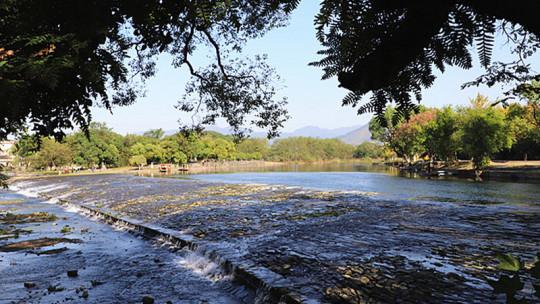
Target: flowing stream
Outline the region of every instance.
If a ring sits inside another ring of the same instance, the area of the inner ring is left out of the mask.
[[[155,254],[166,256],[174,267],[165,262],[165,268],[172,277],[178,271],[178,280],[187,280],[183,276],[198,278],[193,284],[201,287],[182,289],[181,293],[188,293],[193,299],[218,303],[222,300],[266,303],[276,301],[285,294],[294,299],[315,303],[356,303],[361,301],[432,303],[479,302],[505,303],[505,294],[494,293],[488,281],[497,279],[501,274],[497,269],[496,253],[511,253],[530,263],[540,250],[540,185],[535,183],[488,181],[480,183],[467,180],[404,178],[379,168],[340,164],[336,167],[289,167],[287,172],[246,172],[153,178],[124,175],[100,175],[45,178],[16,182],[10,191],[2,192],[4,196],[16,196],[33,204],[41,197],[47,196],[53,204],[66,200],[82,224],[87,216],[76,207],[88,208],[129,220],[140,225],[157,228],[196,245],[193,249],[183,249],[175,253],[159,253],[159,249],[151,246],[140,249]],[[515,295],[535,302],[535,288],[540,282],[530,277],[523,277],[524,288]],[[165,295],[170,298],[176,294],[172,288]],[[6,263],[0,271],[8,274]],[[139,294],[128,290],[127,295]],[[54,204],[47,208],[60,208]]]

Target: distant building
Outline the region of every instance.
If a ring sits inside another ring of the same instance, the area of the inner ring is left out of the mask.
[[[0,165],[6,166],[10,166],[13,164],[14,156],[11,152],[13,146],[15,145],[16,141],[12,140],[7,140],[3,141],[0,141]]]

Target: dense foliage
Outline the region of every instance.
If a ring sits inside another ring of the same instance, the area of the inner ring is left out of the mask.
[[[125,136],[116,133],[101,123],[91,123],[88,130],[89,136],[81,131],[66,136],[62,142],[58,142],[48,137],[36,138],[25,133],[20,135],[15,151],[19,165],[37,169],[59,168],[63,166],[68,166],[92,169],[130,165],[140,168],[147,165],[163,163],[180,164],[191,162],[238,160],[306,161],[314,161],[340,159],[352,159],[354,147],[335,139],[322,139],[301,137],[276,140],[271,146],[266,138],[250,138],[237,142],[233,136],[220,134],[216,132],[193,133],[179,132],[168,136],[160,129],[150,130],[141,135],[130,134]],[[364,156],[359,155],[355,157],[379,157],[377,153]]]
[[[354,150],[353,155],[355,158],[359,158],[364,159],[364,158],[375,159],[385,158],[385,153],[384,146],[380,144],[372,142],[364,142],[356,147]]]
[[[425,109],[414,115],[408,120],[401,121],[395,125],[389,124],[383,126],[375,117],[370,123],[370,130],[374,139],[381,142],[398,156],[410,163],[419,157],[425,155],[432,159],[451,162],[460,157],[472,160],[475,168],[479,169],[487,165],[491,158],[514,159],[540,159],[540,132],[538,132],[538,121],[535,115],[537,109],[537,101],[531,98],[524,104],[516,103],[503,106],[492,106],[485,97],[479,95],[471,101],[471,106],[454,108],[448,107],[441,109]]]
[[[485,74],[464,85],[483,85],[492,86],[496,84],[509,85],[508,97],[515,97],[523,89],[521,85],[538,77],[529,63],[530,56],[535,53],[540,45],[540,26],[534,13],[540,9],[540,2],[524,0],[510,1],[443,0],[439,1],[413,0],[396,1],[376,0],[342,1],[324,0],[321,4],[321,9],[315,20],[317,36],[324,49],[319,52],[323,59],[311,64],[324,68],[323,80],[337,76],[340,86],[352,91],[343,99],[343,105],[358,106],[358,113],[376,112],[381,123],[385,122],[383,114],[388,103],[393,102],[397,103],[395,115],[406,116],[418,109],[415,101],[420,101],[422,90],[431,87],[436,77],[434,69],[444,72],[448,65],[470,70],[474,62],[472,53],[475,48],[480,64],[485,70]],[[497,35],[512,55],[509,62],[499,62],[491,59]],[[361,99],[370,92],[370,101],[360,105]]]
[[[337,159],[347,159],[352,157],[354,147],[344,143],[337,139],[321,139],[305,137],[290,137],[292,138],[278,139],[273,143],[268,154],[268,159],[278,161],[315,161]]]
[[[274,97],[272,84],[273,78],[258,77],[272,72],[260,57],[250,65],[239,65],[234,58],[247,40],[261,36],[270,29],[285,25],[290,12],[298,5],[298,0],[263,1],[259,0],[211,0],[179,1],[171,0],[119,1],[0,0],[0,97],[3,109],[0,113],[0,139],[15,132],[29,120],[34,131],[42,135],[54,135],[58,138],[63,137],[63,130],[77,125],[84,129],[88,128],[91,118],[90,107],[98,105],[108,108],[132,104],[145,91],[140,88],[144,81],[155,74],[155,61],[159,54],[167,53],[172,56],[174,67],[187,66],[196,82],[188,92],[201,97],[185,99],[181,103],[192,105],[182,110],[196,111],[200,105],[205,106],[209,117],[222,116],[237,130],[237,123],[243,123],[246,115],[261,115],[254,123],[260,127],[268,127],[270,133],[274,134],[284,118],[283,101]],[[215,63],[200,70],[189,61],[198,46],[207,46],[215,52]],[[253,94],[253,88],[261,84],[265,87],[265,94]],[[231,112],[229,107],[242,107],[241,111]],[[246,91],[237,91],[240,80]],[[222,100],[225,104],[214,107],[216,100]]]
[[[244,135],[244,124],[267,128],[269,137],[275,135],[287,116],[284,99],[277,96],[274,84],[278,77],[260,55],[251,60],[239,56],[245,41],[261,36],[271,29],[286,25],[290,13],[298,6],[300,0],[204,0],[184,1],[162,0],[128,1],[0,0],[0,99],[3,105],[0,115],[0,139],[14,133],[29,120],[38,134],[62,137],[63,130],[77,125],[86,131],[91,119],[90,107],[98,105],[110,109],[114,106],[129,105],[145,92],[141,84],[155,73],[155,60],[161,53],[171,54],[174,67],[187,66],[192,77],[185,95],[179,102],[178,109],[192,113],[195,126],[213,123],[219,116],[232,126],[237,135]],[[507,92],[510,97],[530,93],[538,95],[540,88],[525,84],[537,76],[527,59],[538,49],[540,29],[536,14],[540,9],[539,1],[520,0],[508,1],[446,0],[442,1],[412,0],[396,1],[376,0],[343,1],[323,0],[315,19],[316,35],[323,48],[319,53],[324,57],[314,64],[324,69],[324,79],[337,76],[340,86],[352,91],[343,100],[344,105],[359,106],[361,96],[371,93],[371,100],[358,108],[359,113],[374,111],[382,124],[386,121],[383,116],[388,102],[397,103],[395,115],[402,117],[418,110],[414,100],[421,100],[421,90],[431,86],[435,79],[433,68],[443,71],[448,65],[468,69],[474,64],[471,48],[475,45],[480,63],[487,72],[465,85],[481,85],[509,84],[514,88]],[[491,59],[496,36],[505,37],[507,46],[514,59],[509,62],[498,62]],[[198,68],[190,62],[194,51],[207,46],[215,57],[208,67]]]

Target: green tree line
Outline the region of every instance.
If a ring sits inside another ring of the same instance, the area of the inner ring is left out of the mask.
[[[407,120],[403,119],[396,121],[393,114],[394,109],[389,107],[382,120],[375,118],[370,121],[370,130],[372,134],[372,138],[384,144],[385,148],[391,151],[409,163],[422,156],[450,163],[458,159],[471,159],[476,170],[486,166],[492,159],[521,160],[540,159],[540,124],[539,105],[537,96],[528,96],[526,103],[494,104],[485,97],[479,95],[466,107],[445,107],[441,109],[433,109],[423,108]]]
[[[76,132],[67,136],[60,142],[48,137],[43,137],[38,141],[35,136],[27,134],[20,135],[14,151],[20,166],[37,169],[57,168],[70,165],[82,168],[99,168],[116,167],[129,165],[139,167],[151,164],[167,163],[178,164],[211,160],[223,161],[228,160],[310,161],[314,161],[338,159],[349,159],[353,157],[354,146],[346,144],[337,139],[323,139],[303,137],[294,137],[276,140],[271,144],[267,139],[259,138],[249,138],[236,143],[232,136],[209,131],[201,133],[190,133],[180,132],[166,136],[161,129],[150,130],[141,135],[129,134],[124,136],[114,132],[103,123],[91,123],[88,134],[82,131]]]

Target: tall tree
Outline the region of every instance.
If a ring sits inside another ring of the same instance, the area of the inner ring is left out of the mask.
[[[114,132],[103,123],[97,123],[93,122],[89,127],[87,135],[85,132],[77,132],[67,137],[66,141],[72,148],[74,152],[74,161],[76,164],[90,168],[101,166],[117,166],[120,164],[120,160],[123,140],[122,136]]]
[[[67,165],[71,163],[73,159],[73,152],[70,147],[66,144],[57,142],[56,140],[49,138],[43,138],[41,142],[41,146],[40,150],[36,154],[32,155],[32,165],[36,168],[42,169],[43,168],[56,168],[61,167]]]
[[[404,158],[407,163],[411,163],[420,154],[427,151],[425,144],[426,140],[426,136],[425,129],[429,123],[435,119],[435,110],[429,110],[414,115],[407,121],[402,123],[392,131],[388,144],[391,149],[399,156]]]
[[[471,108],[465,110],[461,131],[461,141],[463,145],[463,150],[468,156],[472,158],[475,170],[479,171],[483,168],[488,165],[493,154],[498,152],[505,148],[511,147],[513,139],[510,131],[504,119],[504,113],[502,109],[491,107],[486,108]]]
[[[438,110],[434,119],[427,124],[424,129],[425,140],[424,145],[429,152],[438,159],[448,162],[455,159],[459,147],[459,143],[457,134],[458,128],[458,117],[451,107],[446,107],[441,110]]]

